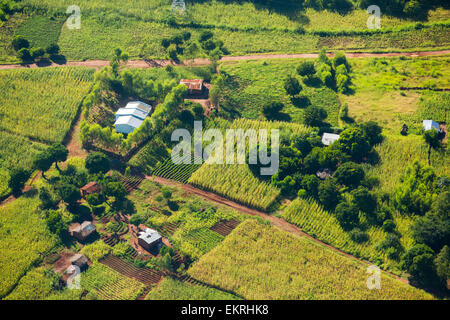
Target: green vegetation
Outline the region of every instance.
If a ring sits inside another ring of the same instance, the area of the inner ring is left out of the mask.
[[[164,278],[161,282],[157,287],[150,291],[145,300],[238,300],[238,298],[228,293],[223,292],[219,290],[181,282],[170,278]]]
[[[136,280],[128,278],[113,270],[97,262],[95,262],[90,266],[86,272],[82,273],[81,280],[81,287],[91,293],[93,297],[102,300],[133,300],[143,293],[145,286]]]
[[[431,299],[430,295],[383,274],[381,280],[383,290],[368,290],[366,286],[367,275],[366,266],[314,243],[305,237],[296,238],[281,231],[271,226],[267,226],[250,219],[240,225],[216,248],[204,256],[189,270],[189,274],[198,279],[237,293],[247,299]]]
[[[26,195],[12,202],[0,207],[0,268],[1,272],[0,279],[0,297],[4,297],[15,285],[20,278],[31,268],[41,261],[42,257],[48,250],[54,247],[57,241],[48,231],[42,213],[38,210],[39,202],[36,196]]]

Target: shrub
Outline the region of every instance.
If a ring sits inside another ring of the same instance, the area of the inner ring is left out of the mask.
[[[355,229],[351,230],[349,234],[351,239],[355,242],[358,243],[363,243],[368,241],[369,239],[369,235],[358,228],[353,228]]]
[[[17,54],[18,58],[21,59],[22,62],[30,62],[32,61],[32,57],[29,49],[27,48],[23,48],[19,50]]]
[[[56,44],[53,44],[49,45],[46,49],[46,53],[50,55],[50,56],[59,54],[60,49],[58,45]]]
[[[318,196],[321,203],[326,209],[334,209],[335,207],[339,202],[341,197],[339,191],[339,189],[334,179],[327,179],[319,185],[318,192]]]
[[[355,187],[360,184],[364,177],[364,172],[361,166],[355,163],[350,161],[345,163],[338,167],[334,174],[334,176],[338,182],[346,186],[351,187]]]
[[[299,94],[303,88],[297,79],[297,78],[290,76],[288,76],[284,81],[284,87],[286,91],[287,94],[291,96],[295,96]]]
[[[367,217],[373,220],[374,217],[372,215],[376,209],[377,205],[377,202],[375,196],[369,192],[367,188],[361,186],[351,192],[351,194],[353,197],[353,203],[357,206],[359,210],[365,213]]]
[[[20,49],[25,48],[29,48],[30,44],[28,40],[26,40],[23,36],[19,35],[16,35],[13,40],[12,43],[14,50],[18,52]]]
[[[335,210],[335,214],[337,219],[344,230],[349,230],[358,226],[359,222],[358,208],[353,204],[345,201],[343,201],[336,206]]]
[[[9,174],[10,174],[10,178],[8,182],[8,186],[11,190],[14,195],[16,195],[21,192],[21,191],[25,184],[28,180],[30,176],[30,172],[27,170],[23,168],[18,167],[12,169]]]
[[[88,154],[86,158],[85,165],[86,169],[92,174],[101,173],[105,173],[110,170],[110,163],[108,157],[104,154],[100,152],[93,152]]]
[[[46,54],[45,53],[44,49],[43,49],[39,47],[31,49],[30,53],[32,58],[35,59],[37,59],[42,57]]]
[[[313,75],[314,75],[316,71],[315,69],[314,62],[310,61],[308,61],[300,64],[297,68],[297,73],[301,76],[305,76],[309,78]]]
[[[325,109],[313,105],[309,105],[305,110],[304,115],[304,121],[305,125],[314,127],[322,125],[323,121],[327,118],[327,113]]]

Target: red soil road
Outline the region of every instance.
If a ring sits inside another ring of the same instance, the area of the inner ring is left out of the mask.
[[[236,210],[249,215],[258,216],[269,221],[274,226],[282,230],[290,233],[297,237],[305,236],[320,245],[324,246],[349,258],[356,260],[370,266],[370,263],[364,260],[355,257],[343,251],[321,241],[304,232],[298,227],[290,223],[285,220],[268,214],[258,210],[247,207],[225,198],[216,194],[199,189],[189,184],[184,184],[171,180],[154,176],[146,176],[146,179],[165,185],[179,188],[188,193],[197,195],[205,199],[219,204],[228,206]],[[409,284],[408,280],[385,271],[383,272],[407,284]]]
[[[94,68],[101,68],[109,65],[110,62],[106,60],[88,60],[84,61],[70,61],[59,64],[53,62],[49,64],[39,65],[35,63],[31,64],[10,64],[0,65],[0,70],[11,69],[17,69],[38,68],[47,67],[70,66],[82,66]],[[385,57],[395,57],[399,56],[416,57],[420,57],[436,55],[443,55],[450,54],[450,50],[442,50],[438,51],[426,51],[404,52],[369,53],[352,52],[344,53],[350,58]],[[306,58],[317,58],[319,54],[313,53],[304,53],[300,54],[267,54],[236,56],[229,56],[223,57],[218,61],[232,61],[249,60],[272,59],[283,59]],[[132,68],[140,68],[163,67],[167,65],[176,65],[178,64],[171,60],[131,60],[127,62],[126,66]],[[177,65],[196,66],[206,65],[210,63],[209,59],[203,58],[197,58],[195,59],[187,60],[182,64]],[[331,58],[334,54],[328,54]]]

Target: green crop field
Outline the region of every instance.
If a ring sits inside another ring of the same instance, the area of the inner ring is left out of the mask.
[[[0,297],[4,297],[14,286],[17,282],[35,263],[40,261],[45,253],[53,247],[56,243],[56,238],[48,232],[45,222],[38,208],[39,202],[36,196],[32,197],[23,196],[15,201],[4,205],[0,207]]]
[[[237,300],[239,299],[231,294],[229,294],[216,289],[199,286],[181,282],[170,278],[164,278],[156,288],[152,289],[148,295],[147,294],[146,300]]]
[[[204,256],[189,270],[189,274],[198,279],[234,292],[248,299],[428,299],[432,299],[431,295],[403,283],[382,273],[380,290],[369,290],[366,285],[367,278],[366,265],[351,260],[324,247],[317,245],[305,237],[297,238],[287,234],[271,226],[264,225],[254,220],[250,219],[238,226],[220,245]]]

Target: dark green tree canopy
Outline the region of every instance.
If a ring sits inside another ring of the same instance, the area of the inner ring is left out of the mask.
[[[110,162],[108,158],[105,154],[98,152],[93,152],[88,155],[86,159],[85,164],[86,169],[88,169],[89,173],[105,173],[109,171],[110,169]]]
[[[334,176],[338,182],[346,186],[353,188],[360,185],[365,176],[364,171],[361,166],[355,163],[350,161],[345,163],[338,167],[334,174]]]
[[[309,105],[305,110],[304,115],[304,121],[305,125],[315,127],[322,126],[323,122],[327,117],[327,113],[325,109],[313,105]]]

